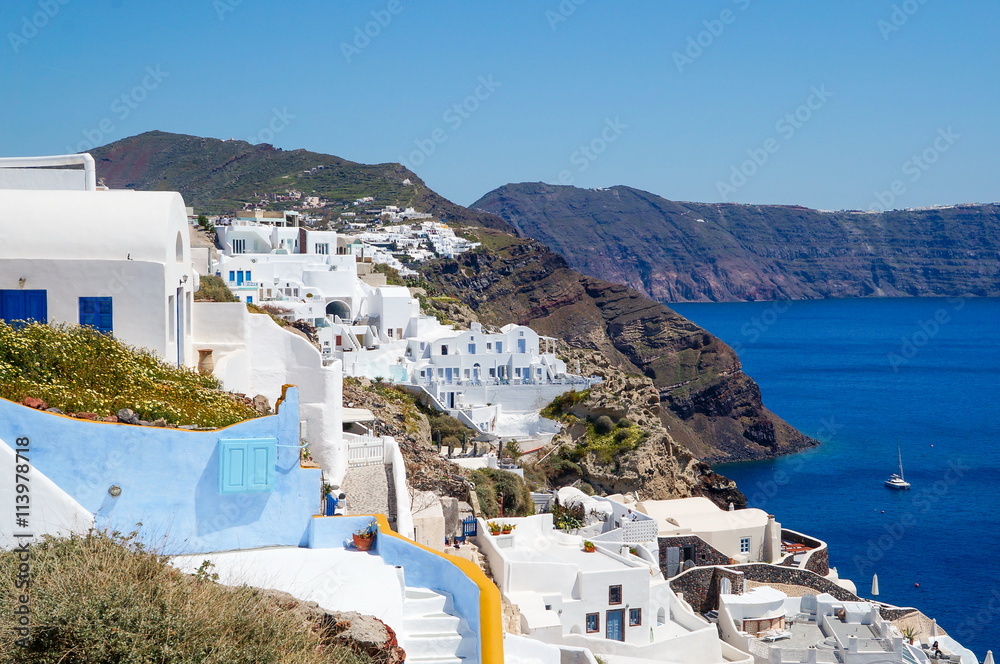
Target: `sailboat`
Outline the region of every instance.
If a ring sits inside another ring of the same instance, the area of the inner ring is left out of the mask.
[[[911,485],[904,478],[901,457],[901,453],[899,445],[897,443],[897,451],[899,470],[898,474],[892,474],[891,477],[884,482],[885,486],[894,489],[909,489]]]

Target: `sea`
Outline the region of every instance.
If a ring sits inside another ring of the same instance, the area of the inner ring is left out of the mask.
[[[739,353],[745,372],[759,384],[765,405],[802,432],[821,441],[815,449],[774,460],[720,465],[715,469],[738,483],[752,506],[768,510],[784,527],[816,536],[829,544],[831,562],[841,577],[853,579],[861,596],[871,598],[873,573],[878,575],[879,601],[920,609],[982,660],[987,649],[1000,650],[1000,356],[1000,298],[895,298],[743,303],[676,304],[670,306],[727,342]],[[905,479],[913,485],[909,491],[887,489],[882,482],[898,470],[897,444],[901,454]]]

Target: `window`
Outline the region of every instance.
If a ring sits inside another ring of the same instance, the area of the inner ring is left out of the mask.
[[[642,617],[641,619],[642,612],[641,608],[631,608],[629,611],[629,627],[641,626],[642,622]]]
[[[740,553],[750,553],[751,549],[751,537],[744,537],[740,539]]]
[[[234,254],[242,254],[246,252],[246,239],[233,239],[232,252]]]
[[[494,368],[490,368],[489,371],[489,375],[491,378],[495,378],[496,376],[496,369]]]
[[[277,439],[247,439],[243,440],[219,440],[219,493],[236,493],[269,491],[273,488],[277,451]]]
[[[323,255],[329,254],[329,243],[316,243],[315,246],[315,253],[318,254],[325,254]]]
[[[336,335],[335,338],[335,346],[339,348],[340,347],[341,347],[343,343],[343,339],[342,335]]]
[[[496,351],[498,354],[503,352],[503,342],[498,341],[497,343],[496,341]]]
[[[476,345],[475,343],[471,343],[469,344],[468,345],[468,353],[471,354],[476,354]]]
[[[252,271],[248,270],[245,273],[245,280],[248,281],[252,281],[251,272]]]
[[[492,350],[492,344],[491,342],[487,342],[486,345],[486,350],[488,351]]]
[[[522,371],[520,367],[515,367],[514,372],[515,377],[520,378],[521,376],[521,371]]]
[[[446,345],[442,345],[441,348],[441,355],[448,355],[448,346]]]
[[[614,585],[609,587],[609,605],[615,605],[622,603],[622,585]]]
[[[229,282],[235,282],[236,278],[235,275],[235,271],[231,270],[229,272]]]
[[[517,353],[526,353],[526,340],[520,337],[517,341]]]
[[[251,296],[247,296],[246,301],[248,304],[252,304],[253,302],[253,297]]]
[[[112,297],[79,297],[79,325],[84,326],[89,326],[102,333],[109,334],[113,332]]]
[[[599,613],[587,613],[586,616],[586,629],[587,633],[594,633],[599,632],[600,628],[599,619]]]

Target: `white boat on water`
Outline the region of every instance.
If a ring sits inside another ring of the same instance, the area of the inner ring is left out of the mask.
[[[901,457],[901,452],[898,444],[897,446],[897,451],[899,470],[898,474],[892,474],[884,483],[886,487],[897,489],[909,489],[911,485],[904,478]]]

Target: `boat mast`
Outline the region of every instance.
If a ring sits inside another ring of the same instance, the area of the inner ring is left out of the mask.
[[[897,452],[899,469],[899,473],[900,479],[905,479],[903,472],[901,457],[901,452],[899,444],[897,442]]]

